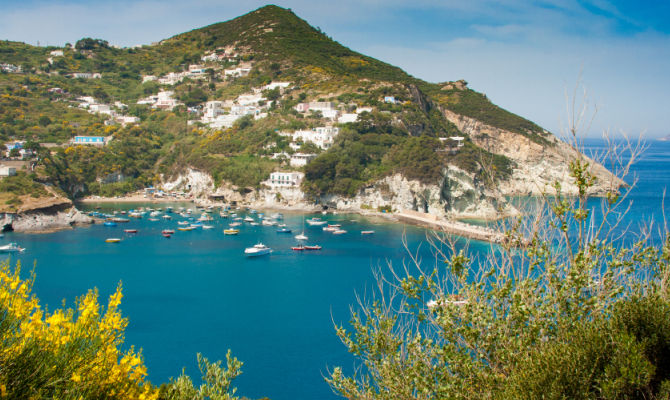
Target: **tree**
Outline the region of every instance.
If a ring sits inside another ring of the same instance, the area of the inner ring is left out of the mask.
[[[435,268],[427,268],[420,260],[412,259],[412,265],[380,275],[375,297],[361,301],[360,308],[352,312],[351,327],[336,326],[337,335],[360,363],[353,376],[348,376],[339,368],[332,369],[327,381],[336,393],[349,399],[378,399],[585,398],[666,398],[670,393],[670,369],[666,360],[670,347],[667,322],[670,315],[670,242],[666,228],[661,245],[654,246],[647,234],[625,246],[618,240],[619,212],[631,188],[619,188],[620,180],[613,175],[609,191],[602,200],[602,215],[596,218],[587,204],[596,178],[590,171],[590,160],[580,154],[570,161],[571,176],[578,190],[578,196],[565,196],[559,183],[554,186],[558,195],[544,198],[529,218],[520,217],[505,223],[505,241],[492,246],[487,257],[477,263],[454,238],[436,234],[431,241],[436,257]],[[617,175],[624,178],[641,150],[639,145],[631,144],[624,149],[611,145],[609,155]],[[581,121],[576,119],[569,132],[572,143],[578,144],[577,129]],[[621,154],[631,155],[628,162]]]

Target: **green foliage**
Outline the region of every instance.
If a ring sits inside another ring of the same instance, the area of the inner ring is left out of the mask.
[[[203,384],[197,389],[193,386],[192,380],[183,372],[176,380],[172,380],[167,386],[161,388],[163,395],[160,397],[169,400],[236,400],[239,398],[235,396],[236,388],[231,388],[232,381],[242,373],[241,368],[243,363],[231,356],[231,352],[229,349],[226,355],[226,368],[221,367],[221,361],[210,363],[208,359],[199,354],[197,356],[198,364],[202,377]]]
[[[108,48],[109,46],[107,41],[100,39],[84,38],[77,41],[75,45],[75,49],[80,50],[93,50],[103,48]]]
[[[643,238],[629,244],[619,243],[620,233],[616,228],[618,197],[614,194],[603,200],[603,222],[599,229],[586,205],[587,194],[595,182],[585,158],[579,156],[570,162],[571,177],[582,195],[565,198],[557,184],[557,196],[545,198],[547,209],[533,210],[531,218],[508,221],[504,241],[490,249],[486,258],[475,264],[465,249],[450,237],[435,235],[433,244],[438,262],[432,271],[416,260],[416,268],[405,267],[404,272],[392,270],[391,277],[380,277],[379,293],[352,313],[349,329],[342,325],[336,328],[336,334],[359,362],[354,376],[348,376],[339,368],[334,369],[327,380],[335,392],[346,398],[385,399],[426,399],[439,398],[462,399],[538,399],[668,398],[670,383],[670,365],[667,360],[670,349],[670,237],[666,233],[659,247]]]
[[[29,195],[33,197],[39,197],[48,196],[48,193],[43,185],[34,181],[32,176],[18,170],[16,175],[7,177],[0,179],[0,193],[9,193],[18,196]]]

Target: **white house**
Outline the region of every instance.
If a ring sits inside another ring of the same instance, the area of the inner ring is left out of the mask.
[[[76,73],[72,73],[69,75],[71,78],[92,79],[100,79],[102,74],[98,73],[94,73],[78,72],[74,72]]]
[[[125,126],[125,125],[133,123],[138,123],[140,122],[140,118],[135,116],[115,116],[115,121]]]
[[[14,167],[2,165],[0,165],[0,176],[3,177],[12,176],[16,175],[16,168]]]
[[[312,112],[321,112],[322,116],[331,120],[336,118],[339,112],[334,106],[333,102],[310,102],[308,103],[300,103],[294,107],[297,111],[303,113]]]
[[[236,67],[238,68],[224,70],[224,76],[227,77],[240,77],[248,75],[250,73],[251,69],[250,67]]]
[[[293,141],[311,142],[323,149],[327,149],[331,147],[334,142],[334,138],[339,134],[339,128],[330,126],[318,127],[312,130],[300,130],[292,133],[282,132],[277,133],[281,136],[291,137]],[[295,149],[301,147],[293,144],[290,146]]]
[[[105,114],[112,115],[113,111],[112,111],[110,106],[106,104],[89,104],[88,110],[91,113]]]
[[[358,119],[358,114],[356,113],[345,113],[341,115],[338,118],[337,122],[340,123],[352,123],[357,121]]]
[[[209,101],[205,103],[203,112],[205,119],[213,119],[220,115],[224,113],[223,106],[223,101]]]
[[[257,94],[243,94],[239,96],[236,100],[236,102],[240,105],[246,106],[249,105],[259,105],[257,104],[261,101],[267,100],[260,94],[256,93]]]
[[[162,91],[157,94],[157,98],[155,102],[152,107],[162,109],[168,110],[172,110],[176,106],[180,104],[176,99],[172,98],[174,91]]]
[[[273,90],[276,88],[284,89],[288,87],[291,83],[289,82],[271,82],[271,83],[262,87],[262,90]]]
[[[304,174],[300,172],[274,172],[270,174],[270,177],[265,183],[272,188],[285,187],[298,187],[300,184],[304,176]]]
[[[111,135],[109,138],[100,136],[76,136],[70,141],[74,145],[100,145],[104,146],[111,139]]]
[[[289,164],[292,166],[304,166],[317,156],[316,154],[295,153],[291,156]]]
[[[50,52],[50,55],[54,57],[60,57],[64,56],[63,50],[54,50]]]

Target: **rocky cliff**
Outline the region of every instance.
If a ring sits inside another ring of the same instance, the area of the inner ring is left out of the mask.
[[[595,185],[592,189],[591,195],[603,195],[607,192],[621,186],[623,182],[612,174],[600,164],[590,159],[579,152],[569,144],[560,140],[548,133],[544,137],[546,143],[540,143],[520,134],[487,125],[474,119],[454,113],[448,110],[443,110],[444,116],[472,140],[474,144],[492,153],[506,156],[515,163],[512,175],[509,179],[498,184],[497,188],[501,194],[507,196],[555,194],[554,181],[560,181],[564,194],[577,195],[577,187],[573,184],[569,174],[569,162],[579,157],[587,159],[590,163],[591,172],[596,176],[597,180]]]

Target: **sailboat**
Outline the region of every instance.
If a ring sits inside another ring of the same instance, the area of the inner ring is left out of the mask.
[[[304,233],[304,214],[303,216],[303,220],[302,233],[299,234],[295,236],[295,239],[300,240],[307,240],[308,238]]]

